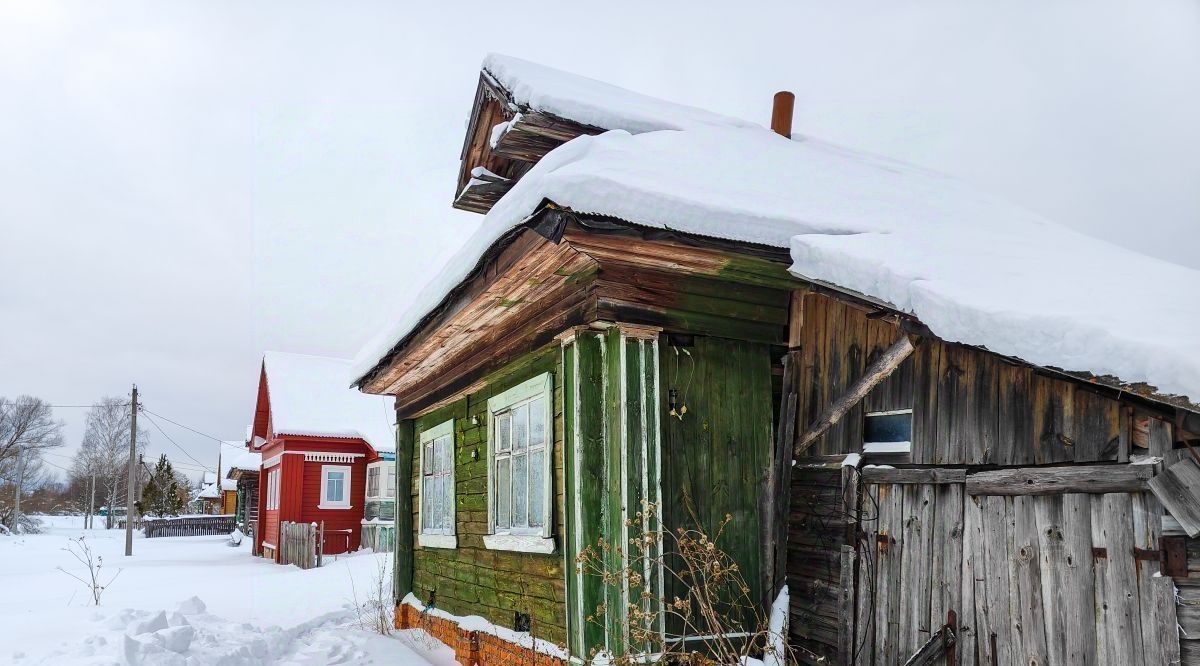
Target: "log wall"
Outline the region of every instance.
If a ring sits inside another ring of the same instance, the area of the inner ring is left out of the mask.
[[[561,546],[563,539],[562,395],[559,374],[557,344],[531,354],[488,379],[486,388],[417,419],[415,442],[419,442],[419,432],[454,418],[457,549],[422,548],[414,542],[413,593],[424,603],[435,597],[437,607],[459,616],[480,615],[502,627],[512,628],[515,611],[531,615],[534,635],[562,645],[566,641],[565,576]],[[555,374],[554,390],[553,499],[553,534],[559,546],[553,554],[536,554],[486,549],[482,537],[488,533],[487,484],[487,398],[546,371]],[[414,463],[410,484],[413,532],[419,531],[419,466]],[[413,460],[421,459],[414,447]]]

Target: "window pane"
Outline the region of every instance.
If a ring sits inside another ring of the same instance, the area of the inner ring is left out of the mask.
[[[529,440],[530,446],[536,446],[545,442],[546,434],[546,407],[544,398],[538,398],[529,404]]]
[[[387,466],[387,473],[386,496],[389,497],[394,498],[396,493],[396,476],[395,467],[391,466]]]
[[[433,492],[435,487],[434,477],[425,476],[423,479],[421,498],[421,517],[422,529],[428,529],[434,525],[434,518],[436,511],[436,499]]]
[[[451,517],[453,512],[454,492],[452,478],[448,475],[443,477],[442,526],[449,534],[453,527]]]
[[[528,501],[527,488],[528,483],[527,472],[528,455],[514,455],[512,465],[512,493],[513,505],[512,526],[523,526],[527,525],[526,519],[527,499]]]
[[[496,504],[495,508],[496,528],[506,528],[511,525],[510,506],[510,472],[508,459],[498,459],[496,463],[496,475],[495,484]]]
[[[545,472],[544,467],[546,451],[541,450],[530,453],[529,484],[529,526],[534,527],[544,526],[544,486]]]
[[[511,415],[507,412],[499,415],[495,418],[496,436],[495,438],[497,451],[506,451],[510,449],[511,445]]]
[[[513,448],[515,452],[527,449],[529,438],[529,426],[528,422],[529,414],[529,406],[527,404],[512,409],[513,429]]]
[[[368,470],[367,491],[367,496],[372,497],[377,497],[379,493],[379,477],[380,467],[373,467]]]
[[[433,472],[434,454],[433,442],[429,442],[424,445],[424,450],[422,462],[422,470],[423,474],[429,474]]]

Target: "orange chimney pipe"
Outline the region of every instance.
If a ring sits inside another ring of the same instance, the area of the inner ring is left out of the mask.
[[[781,91],[774,94],[771,122],[771,129],[782,136],[790,138],[792,127],[795,97],[794,93],[787,91]]]

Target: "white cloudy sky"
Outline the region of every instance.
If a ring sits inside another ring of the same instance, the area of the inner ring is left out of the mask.
[[[1157,257],[1200,268],[1200,6],[1193,0],[1047,2],[719,2],[593,2],[577,12],[570,3],[232,2],[0,1],[0,395],[34,394],[61,405],[84,404],[138,384],[148,409],[222,438],[239,438],[252,412],[258,359],[265,348],[349,357],[415,293],[478,224],[480,217],[450,209],[459,151],[480,61],[488,50],[508,53],[723,113],[766,122],[772,93],[785,88],[798,93],[796,131],[928,166],[965,178],[1051,218]],[[168,433],[202,463],[215,462],[216,444],[172,427]],[[72,447],[81,435],[81,409],[60,409]],[[196,467],[154,431],[152,449]]]

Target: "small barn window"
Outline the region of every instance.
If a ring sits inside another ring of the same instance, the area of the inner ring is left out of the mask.
[[[336,465],[322,465],[321,499],[318,507],[322,509],[346,509],[351,508],[350,499],[351,467]]]
[[[421,433],[421,479],[419,512],[421,529],[418,539],[419,544],[424,547],[456,548],[455,527],[455,467],[453,419]]]
[[[545,374],[526,381],[488,400],[490,419],[488,433],[489,461],[489,505],[493,538],[484,538],[488,548],[543,551],[550,533],[553,420],[552,375]],[[523,537],[510,539],[496,537]]]
[[[863,453],[906,453],[911,451],[912,427],[912,410],[893,411],[868,413],[864,419],[863,436]]]

